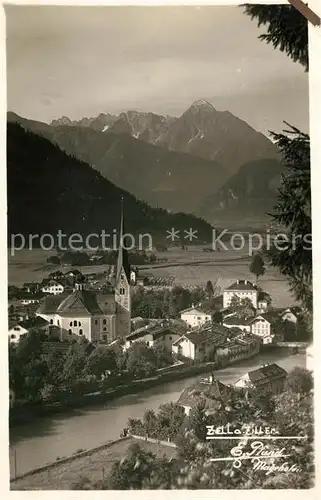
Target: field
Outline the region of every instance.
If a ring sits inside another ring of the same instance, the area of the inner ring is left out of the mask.
[[[113,463],[124,456],[129,446],[134,442],[138,443],[145,451],[150,451],[158,456],[166,456],[169,458],[175,455],[175,449],[164,445],[145,442],[140,440],[136,441],[133,437],[104,448],[94,451],[87,455],[76,458],[69,462],[59,464],[44,471],[36,472],[11,483],[11,490],[63,490],[72,489],[76,482],[85,477],[89,477],[94,482],[102,479],[108,477],[112,469]]]
[[[201,247],[189,246],[186,251],[175,247],[171,248],[166,252],[156,253],[157,257],[167,259],[167,263],[141,266],[144,271],[151,273],[156,277],[168,277],[174,278],[174,284],[191,287],[205,284],[208,280],[215,281],[222,290],[237,279],[245,279],[254,280],[249,271],[249,266],[251,259],[246,248],[239,251],[230,249],[218,252],[203,252]],[[13,256],[8,255],[9,264],[8,269],[8,284],[21,286],[25,282],[40,281],[52,271],[60,267],[46,264],[46,259],[55,253],[38,249],[19,251]],[[293,305],[294,301],[289,291],[287,282],[274,268],[268,268],[266,273],[260,280],[259,285],[271,295],[274,307],[282,307]],[[99,266],[85,266],[80,269],[84,274],[92,272],[103,272],[109,266]],[[62,266],[61,270],[65,272],[69,270],[70,266]]]

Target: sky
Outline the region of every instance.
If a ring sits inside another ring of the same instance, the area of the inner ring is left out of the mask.
[[[264,30],[243,13],[243,8],[235,6],[176,7],[115,7],[5,6],[7,31],[7,109],[27,118],[48,122],[55,118],[67,116],[71,119],[96,116],[100,113],[117,113],[131,109],[179,116],[197,99],[209,100],[217,110],[228,110],[267,136],[269,130],[281,131],[285,120],[308,133],[308,76],[302,65],[293,62],[284,54],[257,38]]]

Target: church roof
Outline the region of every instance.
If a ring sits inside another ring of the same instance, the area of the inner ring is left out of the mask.
[[[39,314],[58,314],[64,316],[80,315],[91,316],[104,314],[100,306],[96,292],[85,290],[78,290],[68,295],[62,294],[51,296],[46,296],[36,312]],[[103,294],[108,296],[111,294]]]
[[[67,315],[74,314],[83,314],[91,316],[93,315],[102,314],[102,311],[99,306],[97,300],[95,293],[87,290],[77,290],[74,292],[61,302],[57,310],[57,314]]]

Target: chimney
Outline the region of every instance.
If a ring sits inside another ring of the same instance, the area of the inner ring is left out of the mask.
[[[245,285],[247,285],[247,280],[245,280]]]
[[[239,280],[237,280],[236,284],[237,282],[237,286],[239,284]]]

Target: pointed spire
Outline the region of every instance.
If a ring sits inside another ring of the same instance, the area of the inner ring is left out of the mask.
[[[126,275],[128,282],[130,282],[130,270],[128,258],[128,253],[124,245],[125,245],[124,238],[124,228],[123,205],[123,196],[121,196],[121,212],[120,229],[119,240],[118,255],[116,273],[116,284],[119,282],[120,276],[123,268]]]

